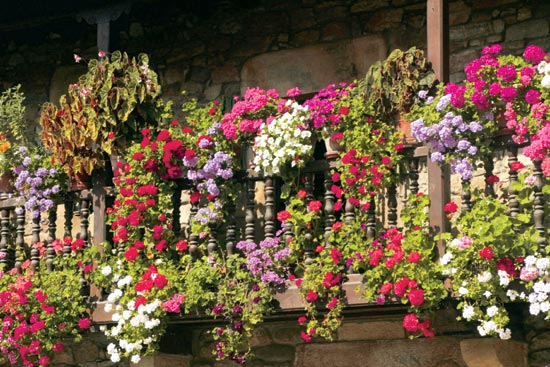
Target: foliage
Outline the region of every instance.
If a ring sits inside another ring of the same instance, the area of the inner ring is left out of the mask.
[[[18,195],[25,199],[24,208],[27,212],[30,212],[33,219],[39,218],[41,214],[54,207],[55,203],[54,199],[60,198],[63,192],[66,192],[67,186],[67,177],[58,167],[54,167],[49,156],[35,148],[37,152],[29,152],[29,148],[25,146],[20,146],[17,160],[21,163],[13,169],[16,176],[14,182],[14,187]]]
[[[62,165],[69,175],[80,172],[91,174],[94,168],[103,166],[104,154],[114,154],[126,148],[139,134],[140,130],[152,121],[156,121],[163,117],[167,117],[169,105],[165,105],[159,97],[160,87],[156,73],[149,68],[147,55],[141,54],[136,58],[131,58],[125,53],[117,51],[106,57],[102,52],[100,57],[89,61],[87,73],[81,76],[77,83],[69,85],[67,94],[60,96],[59,106],[49,102],[43,105],[40,121],[42,129],[42,139],[46,148],[51,150],[55,161]]]
[[[531,224],[531,209],[522,205],[519,214],[512,218],[508,213],[506,204],[495,197],[479,194],[473,202],[471,210],[454,217],[453,222],[457,235],[447,242],[447,251],[440,261],[444,268],[444,272],[451,280],[453,295],[460,301],[457,307],[462,311],[460,319],[477,322],[480,335],[497,335],[504,340],[510,338],[511,332],[506,327],[510,319],[503,304],[516,298],[514,290],[508,288],[514,280],[518,280],[525,256],[532,253],[536,248],[538,233]],[[526,187],[520,196],[530,189]]]
[[[21,363],[26,366],[48,366],[54,355],[64,350],[64,344],[69,337],[77,341],[81,339],[81,333],[90,327],[91,323],[88,317],[89,305],[81,294],[82,281],[92,269],[91,259],[92,255],[90,250],[83,251],[84,240],[67,238],[62,241],[54,241],[51,248],[47,248],[42,242],[34,245],[40,256],[40,268],[35,271],[29,260],[22,263],[20,272],[15,268],[7,272],[0,270],[0,318],[2,322],[0,333],[0,363],[11,364]],[[51,260],[55,271],[48,271],[46,267]]]
[[[397,49],[391,52],[387,59],[379,61],[371,66],[365,78],[360,84],[359,89],[365,97],[365,104],[374,107],[376,116],[389,123],[397,112],[406,113],[416,101],[417,93],[421,90],[429,90],[435,82],[435,74],[425,56],[423,51],[412,46],[409,50],[405,51]]]
[[[14,158],[19,147],[28,143],[28,139],[26,133],[27,125],[26,127],[25,112],[26,108],[24,104],[25,98],[23,92],[20,91],[20,84],[3,91],[0,95],[0,172],[4,173],[10,171],[14,166]]]
[[[433,337],[434,333],[431,328],[430,313],[437,309],[442,301],[448,296],[443,284],[443,280],[440,267],[434,264],[434,258],[437,257],[436,236],[430,231],[428,210],[429,198],[420,193],[409,197],[407,206],[402,210],[403,231],[392,227],[371,242],[370,246],[360,249],[353,259],[354,268],[361,272],[368,281],[364,286],[364,291],[367,301],[383,304],[398,301],[408,306],[408,314],[404,317],[403,326],[412,336],[421,334],[427,337]],[[356,237],[362,234],[349,234]],[[360,223],[364,223],[364,219],[360,219]],[[349,233],[358,233],[356,230]]]

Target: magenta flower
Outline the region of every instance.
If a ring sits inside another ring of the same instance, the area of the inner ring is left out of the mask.
[[[523,53],[523,57],[528,61],[532,62],[533,64],[537,64],[541,62],[545,58],[546,54],[543,49],[537,46],[533,45],[528,45]]]
[[[525,99],[530,105],[534,105],[540,102],[540,94],[538,91],[534,90],[530,90],[526,93],[525,98]]]

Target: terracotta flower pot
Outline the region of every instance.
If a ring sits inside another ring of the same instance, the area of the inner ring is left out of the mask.
[[[396,116],[396,124],[397,130],[403,133],[403,143],[409,145],[418,144],[418,143],[414,137],[413,138],[411,127],[411,122],[406,119],[404,113],[397,113]]]

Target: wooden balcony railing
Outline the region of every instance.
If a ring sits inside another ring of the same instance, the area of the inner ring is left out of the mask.
[[[23,203],[22,198],[5,196],[0,202],[0,263],[5,269],[15,268],[20,270],[23,262],[29,259],[32,267],[37,269],[40,261],[45,261],[47,270],[56,271],[52,268],[56,254],[52,246],[54,240],[66,237],[81,238],[88,244],[100,244],[112,238],[106,223],[106,208],[112,200],[104,184],[105,178],[101,176],[94,179],[93,189],[67,193],[59,203],[43,217],[30,220],[20,208]],[[280,225],[276,219],[276,213],[284,208],[285,203],[280,197],[281,180],[277,177],[259,177],[242,171],[238,176],[242,190],[240,199],[229,211],[234,213],[218,231],[224,231],[226,254],[235,254],[235,244],[241,240],[255,241],[274,237]],[[438,183],[441,174],[439,170],[432,170],[428,160],[428,148],[420,146],[410,146],[405,149],[406,161],[406,173],[399,182],[377,198],[372,198],[365,229],[368,238],[373,238],[385,228],[400,226],[400,206],[408,195],[414,195],[423,190],[429,191],[435,175]],[[325,238],[328,243],[332,224],[337,219],[349,223],[355,218],[355,207],[347,201],[342,211],[337,213],[334,209],[335,196],[332,190],[331,170],[336,164],[336,159],[316,159],[304,169],[305,189],[309,199],[322,197],[325,217]],[[196,204],[191,204],[184,199],[191,188],[189,181],[182,179],[177,181],[177,187],[173,199],[173,229],[177,237],[188,239],[190,255],[198,257],[198,238],[188,230],[192,218],[201,208]],[[495,195],[493,185],[486,183],[486,178],[492,175],[496,163],[501,166],[500,179],[512,183],[518,180],[517,171],[512,169],[502,172],[506,161],[508,167],[518,160],[518,147],[507,135],[493,140],[494,152],[506,152],[484,162],[484,171],[477,170],[486,194]],[[544,220],[543,186],[541,162],[534,162],[535,192],[533,204],[534,225],[542,235],[545,231]],[[463,187],[453,187],[454,199],[461,202],[461,210],[466,211],[471,208],[471,192],[465,188],[473,185],[463,185]],[[506,193],[510,216],[514,217],[519,214],[517,195],[510,184],[510,190]],[[293,309],[299,307],[301,302],[298,297],[283,295],[279,297],[281,308]],[[215,236],[210,236],[207,245],[208,252],[213,254],[219,250]],[[304,255],[306,263],[316,255],[312,243],[306,246]],[[431,201],[431,210],[441,213],[446,201]],[[46,247],[46,255],[41,258],[34,243],[43,242]],[[354,304],[365,303],[357,296],[348,291],[348,302]],[[287,240],[293,235],[289,228],[284,228]],[[66,244],[62,252],[67,255],[72,250]],[[544,236],[541,236],[539,245],[545,245]],[[351,283],[360,281],[350,276]],[[98,320],[109,321],[102,316]],[[350,291],[354,287],[346,286]]]

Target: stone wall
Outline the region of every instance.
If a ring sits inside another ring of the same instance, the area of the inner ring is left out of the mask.
[[[346,81],[361,78],[369,64],[395,48],[426,47],[426,2],[419,0],[282,0],[244,1],[232,0],[204,1],[205,6],[183,12],[179,1],[152,0],[132,3],[131,8],[111,24],[113,47],[134,54],[145,52],[151,56],[151,65],[160,75],[165,98],[174,100],[176,108],[183,99],[182,90],[204,101],[241,94],[248,84],[258,83],[265,87],[277,87],[283,91],[294,79],[305,91],[312,91],[324,83]],[[470,331],[453,329],[432,340],[408,340],[404,338],[400,324],[395,318],[383,319],[348,319],[339,332],[335,343],[302,344],[295,320],[271,322],[260,329],[254,342],[256,357],[251,366],[411,366],[433,367],[480,366],[526,366],[526,345],[520,342],[501,342],[488,339],[475,339]],[[67,15],[54,22],[38,18],[10,27],[3,27],[0,39],[0,88],[21,83],[27,96],[28,120],[36,123],[41,103],[56,100],[86,67],[74,63],[73,52],[88,58],[96,56],[96,29],[81,17]],[[506,51],[519,53],[530,42],[550,50],[549,26],[550,2],[543,0],[449,0],[450,48],[451,81],[462,80],[464,64],[477,57],[484,44],[502,43]],[[172,328],[161,356],[142,360],[141,367],[226,366],[213,360],[210,351],[211,342],[198,324]],[[104,353],[105,343],[97,334],[87,338],[84,344],[72,346],[56,360],[56,366],[111,366]],[[536,324],[526,336],[530,342],[532,366],[543,366],[549,362],[548,324]],[[317,67],[295,72],[301,63]],[[497,170],[505,176],[506,167],[497,165]],[[461,194],[456,183],[453,191],[456,197]],[[269,64],[276,58],[280,60],[278,65]]]
[[[332,342],[317,340],[311,343],[304,343],[299,336],[301,330],[294,318],[281,321],[272,320],[257,328],[252,343],[253,356],[246,365],[252,367],[316,367],[320,366],[341,367],[361,367],[365,366],[394,367],[527,367],[527,347],[525,343],[513,340],[506,341],[476,338],[468,328],[446,319],[450,315],[440,315],[435,326],[443,334],[431,339],[407,339],[404,334],[399,315],[348,316]],[[166,338],[161,343],[161,351],[156,355],[143,358],[135,367],[228,367],[237,365],[227,361],[217,362],[212,353],[214,343],[207,331],[207,325],[192,324],[176,324],[169,326]],[[128,361],[124,360],[117,364],[110,362],[105,353],[106,342],[99,333],[91,333],[81,344],[71,345],[53,361],[53,367],[109,367],[113,366],[128,367]]]
[[[307,90],[312,80],[320,77],[321,82],[350,81],[363,75],[369,64],[395,48],[426,47],[426,2],[418,0],[300,0],[248,2],[236,0],[209,2],[201,9],[184,8],[179,2],[155,0],[147,2],[132,2],[129,10],[111,23],[112,48],[125,50],[132,54],[145,52],[151,55],[151,64],[160,74],[165,97],[176,101],[176,107],[182,100],[181,90],[205,100],[241,94],[249,80],[252,84],[259,79],[250,77],[250,64],[259,72],[272,71],[261,83],[266,86],[289,86],[293,81]],[[74,63],[73,52],[89,58],[96,55],[96,29],[80,16],[68,15],[52,22],[36,17],[22,25],[3,28],[0,40],[0,86],[7,87],[15,83],[22,83],[27,96],[29,120],[36,121],[40,106],[44,101],[57,99],[86,67]],[[520,52],[527,43],[536,43],[545,48],[550,48],[549,33],[550,4],[542,0],[523,1],[507,0],[458,0],[449,2],[451,81],[461,80],[465,63],[477,56],[485,44],[502,43],[507,51]],[[352,40],[364,37],[377,40],[356,49],[351,61],[336,58],[305,76],[295,72],[300,61],[305,65],[318,66],[318,61],[331,52],[338,53]],[[281,51],[296,61],[292,70],[287,70],[288,84],[281,83],[282,75],[269,61],[281,56]]]

